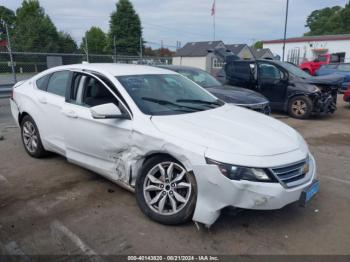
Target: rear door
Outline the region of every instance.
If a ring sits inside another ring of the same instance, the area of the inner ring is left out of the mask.
[[[287,89],[288,85],[288,81],[283,79],[286,79],[285,73],[276,66],[270,63],[260,62],[258,64],[258,86],[259,92],[268,98],[273,109],[283,109],[284,104],[285,102]]]
[[[57,71],[37,81],[38,93],[37,97],[43,116],[40,122],[40,125],[43,129],[44,133],[42,138],[47,148],[47,149],[55,151],[59,153],[64,154],[64,142],[63,131],[64,133],[63,124],[62,110],[65,100],[65,93],[71,82],[72,73],[66,69],[61,71]]]
[[[115,103],[119,108],[122,102],[111,90],[116,87],[110,86],[94,75],[86,72],[74,72],[71,91],[66,97],[66,102],[63,109],[63,113],[65,130],[64,135],[66,152],[66,156],[69,161],[77,163],[108,177],[113,180],[123,180],[128,183],[128,174],[130,174],[128,159],[123,159],[132,153],[130,146],[131,133],[133,121],[125,119],[94,119],[91,115],[90,108],[96,106],[108,103]],[[129,154],[126,152],[130,150]]]
[[[226,76],[228,83],[231,85],[239,86],[240,87],[254,89],[256,83],[254,77],[254,73],[252,69],[254,64],[254,63],[246,61],[233,61],[235,62],[231,62],[225,66]]]

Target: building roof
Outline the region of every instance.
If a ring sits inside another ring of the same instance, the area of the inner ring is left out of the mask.
[[[245,46],[247,46],[247,44],[228,44],[230,45],[225,45],[227,49],[234,53],[236,55],[238,55]]]
[[[204,41],[202,42],[191,42],[187,43],[180,49],[176,51],[175,58],[176,56],[189,57],[194,57],[207,56],[208,52],[208,50],[216,48],[220,44],[224,45],[222,41]]]
[[[258,59],[265,55],[268,52],[270,52],[272,56],[272,53],[270,49],[268,48],[263,48],[261,49],[251,49],[252,53],[253,53],[255,58]]]
[[[329,41],[350,40],[350,34],[341,34],[339,35],[329,35],[311,36],[295,37],[286,39],[286,43],[304,42],[323,41]],[[267,40],[261,41],[265,44],[283,43],[283,39],[278,39],[274,40]]]

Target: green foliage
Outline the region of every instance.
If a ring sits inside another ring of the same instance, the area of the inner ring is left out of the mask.
[[[318,10],[314,10],[308,17],[306,21],[306,26],[311,30],[303,35],[309,36],[314,35],[339,34],[345,34],[350,33],[350,2],[343,8],[339,6],[329,7],[322,9]]]
[[[14,26],[16,18],[15,13],[11,10],[7,8],[4,6],[0,6],[0,19],[3,19],[8,25],[11,29]]]
[[[258,41],[254,43],[253,46],[254,49],[262,49],[263,47],[263,42],[262,41]]]
[[[49,17],[45,13],[44,9],[40,5],[38,0],[24,0],[21,7],[17,9],[16,14],[16,23],[14,39],[14,46],[16,51],[46,52],[55,52],[59,51],[59,36],[56,28]]]
[[[129,0],[120,0],[116,5],[117,10],[112,13],[110,19],[110,27],[108,41],[110,50],[113,50],[114,46],[114,42],[113,38],[116,37],[116,48],[117,54],[137,55],[140,50],[140,36],[142,39],[142,31],[141,22],[139,17]],[[143,46],[143,40],[142,43]]]
[[[58,36],[59,52],[64,53],[73,53],[77,51],[78,50],[77,45],[73,38],[68,33],[60,31],[58,34]]]
[[[93,26],[87,31],[86,31],[85,35],[82,39],[81,45],[80,47],[82,50],[85,49],[86,39],[87,39],[88,50],[89,54],[102,54],[106,53],[107,39],[107,37],[105,33],[98,27]]]

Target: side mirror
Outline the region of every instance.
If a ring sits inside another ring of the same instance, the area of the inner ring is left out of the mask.
[[[130,119],[129,115],[122,112],[118,106],[117,106],[113,103],[106,103],[108,104],[104,104],[92,107],[90,109],[91,114],[94,119],[111,119],[115,118],[122,119]]]

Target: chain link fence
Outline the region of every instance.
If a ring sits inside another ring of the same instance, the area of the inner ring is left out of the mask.
[[[52,67],[61,65],[78,64],[87,61],[90,63],[116,63],[139,64],[153,65],[164,64],[172,64],[172,57],[151,57],[129,56],[121,56],[93,54],[86,55],[86,54],[49,53],[18,52],[12,52],[15,67],[16,77],[14,75],[11,68],[10,55],[8,52],[0,52],[0,87],[10,87],[15,83],[15,78],[19,81],[26,79],[40,72]]]

